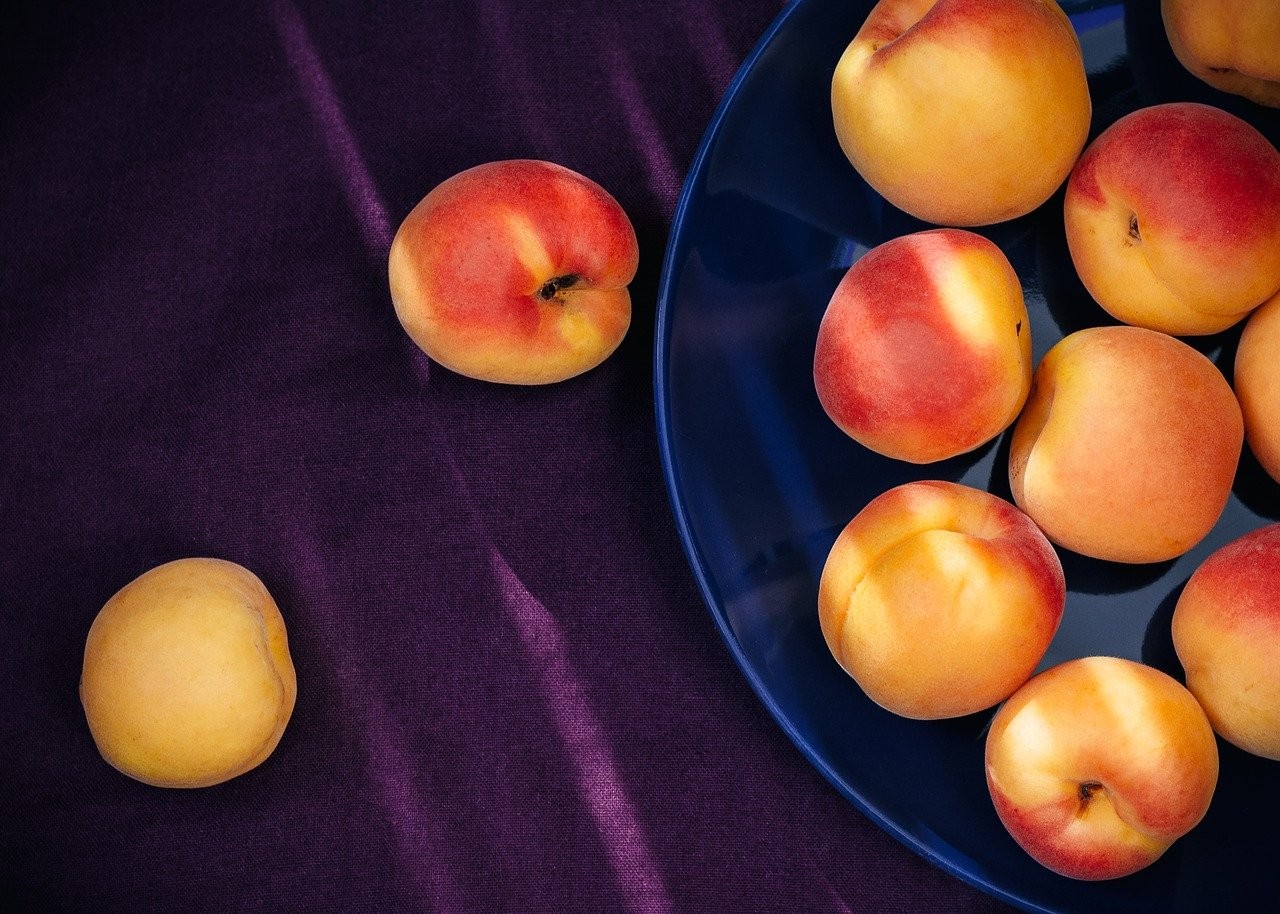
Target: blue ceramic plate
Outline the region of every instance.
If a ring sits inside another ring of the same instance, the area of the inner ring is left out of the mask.
[[[714,618],[747,679],[796,745],[843,795],[916,852],[961,878],[1026,910],[1107,912],[1275,910],[1280,890],[1280,764],[1250,757],[1224,744],[1218,791],[1206,820],[1155,864],[1134,876],[1101,884],[1073,882],[1043,869],[1020,850],[1000,825],[987,794],[982,759],[986,713],[944,722],[909,722],[875,707],[831,659],[818,629],[815,592],[826,555],[838,532],[871,497],[915,478],[953,479],[1007,497],[1008,434],[971,455],[920,468],[879,457],[846,438],[824,415],[811,383],[813,349],[820,318],[843,271],[872,245],[927,226],[889,206],[860,179],[839,150],[830,122],[829,83],[836,61],[872,6],[870,0],[797,0],[780,15],[739,72],[714,117],[687,179],[666,257],[660,294],[656,359],[656,408],[668,487],[688,557]],[[1280,517],[1280,491],[1247,452],[1222,521],[1197,549],[1176,561],[1147,566],[1121,566],[1060,552],[1070,589],[1064,619],[1044,665],[1093,653],[1140,659],[1180,677],[1168,629],[1172,608],[1187,577],[1208,553],[1249,529]],[[1094,135],[1125,112],[1178,98],[1216,104],[1249,119],[1275,142],[1280,135],[1278,114],[1216,92],[1184,72],[1170,52],[1154,0],[1069,5],[1084,50],[1094,102]],[[1024,284],[1036,359],[1068,331],[1113,322],[1089,299],[1065,252],[1060,193],[1027,217],[982,230],[1006,252]],[[1239,329],[1192,342],[1229,374]]]

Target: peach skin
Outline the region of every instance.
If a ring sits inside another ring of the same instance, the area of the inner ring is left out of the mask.
[[[1203,335],[1225,330],[1280,290],[1280,154],[1262,134],[1240,118],[1207,105],[1172,102],[1138,110],[1111,124],[1084,152],[1069,178],[1064,206],[1066,233],[1071,258],[1084,285],[1103,308],[1123,322],[1176,335]]]
[[[985,757],[988,787],[998,815],[1014,839],[1038,862],[1061,875],[1083,880],[1115,879],[1146,867],[1201,821],[1208,809],[1217,784],[1219,758],[1212,728],[1194,697],[1174,679],[1150,666],[1112,657],[1085,657],[1056,666],[1031,679],[998,710],[987,734]]]
[[[1243,413],[1246,438],[1255,457],[1272,478],[1280,483],[1280,292],[1250,316],[1242,334],[1236,354],[1234,369],[1235,390]]]
[[[1010,483],[1015,501],[1056,544],[1094,558],[1131,563],[1158,562],[1179,556],[1199,542],[1217,522],[1229,497],[1243,443],[1243,420],[1230,385],[1211,361],[1181,341],[1161,333],[1133,326],[1092,327],[1069,335],[1049,350],[1037,369],[1030,397],[1012,435],[1009,463]]]
[[[1219,90],[1241,96],[1263,105],[1280,108],[1280,4],[1272,0],[1162,0],[1161,10],[1167,36],[1176,57],[1192,74]]]
[[[819,401],[832,420],[848,435],[879,454],[915,463],[928,463],[970,451],[992,439],[1012,423],[1028,394],[1031,374],[1031,330],[1018,277],[999,247],[980,235],[959,229],[937,229],[894,238],[865,254],[848,271],[835,290],[818,330],[814,362],[814,381]]]
[[[917,719],[947,718],[982,711],[1008,696],[1032,674],[1058,628],[1065,600],[1065,581],[1056,553],[1032,521],[1010,504],[984,491],[944,481],[923,481],[897,486],[874,499],[844,528],[831,549],[820,580],[818,603],[820,627],[834,658],[875,703],[896,714]]]
[[[391,295],[398,318],[413,341],[434,360],[454,371],[476,379],[515,384],[543,384],[561,381],[595,367],[617,348],[630,325],[631,305],[627,287],[638,267],[638,245],[631,222],[617,201],[595,182],[560,165],[534,160],[506,160],[480,165],[455,175],[434,188],[406,217],[393,240],[388,265]]]
[[[1280,761],[1280,532],[1280,524],[1271,524],[1239,537],[1211,554],[1193,573],[1177,602],[1172,621],[1173,641],[1190,690],[1203,706],[1214,729],[1227,741],[1249,753]]]
[[[1065,180],[1087,137],[1092,110],[1080,46],[1069,19],[1054,0],[879,0],[841,57],[833,75],[831,101],[835,133],[844,152],[861,176],[890,203],[923,220],[950,226],[984,225],[1024,215],[1046,201]]]
[[[215,559],[193,558],[169,562],[142,574],[110,598],[93,620],[85,645],[80,694],[90,731],[104,760],[126,775],[153,786],[189,788],[211,786],[242,774],[262,763],[276,748],[295,705],[297,682],[281,613],[260,579],[239,565]]]

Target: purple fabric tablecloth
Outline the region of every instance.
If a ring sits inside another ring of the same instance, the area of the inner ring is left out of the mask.
[[[712,112],[738,66],[781,7],[779,0],[427,1],[410,4],[177,3],[138,8],[41,6],[5,13],[0,121],[3,275],[0,285],[0,636],[0,908],[8,910],[188,911],[994,911],[1004,907],[907,851],[835,792],[782,733],[739,673],[704,607],[676,535],[658,457],[651,390],[658,273],[682,180]],[[634,219],[642,249],[632,328],[621,349],[597,370],[559,385],[527,389],[477,383],[430,364],[399,329],[386,288],[386,252],[398,221],[438,181],[474,163],[510,157],[551,158],[608,187]],[[76,693],[85,635],[96,612],[116,589],[155,564],[193,554],[233,559],[259,574],[283,609],[300,686],[295,714],[276,752],[256,770],[215,788],[184,791],[146,787],[113,771],[95,751]]]

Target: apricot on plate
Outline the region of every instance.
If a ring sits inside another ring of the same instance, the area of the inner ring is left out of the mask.
[[[820,580],[818,602],[820,627],[833,657],[875,703],[899,715],[917,719],[936,719],[978,712],[1003,700],[1031,676],[1058,628],[1066,598],[1062,567],[1051,545],[1027,516],[1003,499],[981,490],[945,481],[919,481],[892,488],[867,504],[841,532],[828,555]]]
[[[1280,482],[1280,291],[1273,298],[1250,315],[1239,342],[1234,367],[1235,390],[1243,413],[1246,438],[1253,453],[1265,470],[1274,479]]]
[[[1072,171],[1064,201],[1064,219],[1070,256],[1083,283],[1102,308],[1123,322],[1176,335],[1202,335],[1220,332],[1238,322],[1280,289],[1280,154],[1264,135],[1243,119],[1208,105],[1180,102],[1142,108],[1114,122],[1087,147]]]
[[[1088,136],[1091,102],[1080,45],[1069,18],[1053,0],[879,0],[841,57],[832,80],[831,101],[834,129],[842,150],[862,177],[891,204],[923,220],[949,226],[982,226],[1024,215],[1044,203],[1065,180]]]
[[[1068,335],[1047,352],[1036,371],[1031,394],[1013,432],[1008,460],[1013,498],[1054,543],[1090,557],[1119,562],[1146,563],[1172,559],[1188,551],[1206,535],[1219,519],[1229,498],[1243,444],[1242,412],[1226,379],[1209,359],[1178,339],[1156,331],[1130,326],[1091,327]]]
[[[1245,534],[1215,551],[1193,573],[1177,602],[1172,621],[1173,642],[1190,689],[1203,706],[1215,730],[1229,742],[1245,750],[1270,759],[1280,760],[1280,524],[1271,524]]]
[[[1031,330],[1019,278],[1001,249],[983,236],[961,229],[935,229],[898,237],[878,245],[851,266],[834,291],[820,325],[815,346],[814,383],[821,405],[837,426],[861,444],[882,455],[914,463],[929,463],[968,452],[991,440],[1014,421],[1028,394],[1032,363]]]

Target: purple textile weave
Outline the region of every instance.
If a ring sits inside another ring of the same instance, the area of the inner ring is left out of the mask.
[[[178,2],[171,5],[40,6],[5,13],[0,149],[4,209],[0,290],[0,636],[0,909],[28,911],[602,911],[957,912],[1007,909],[904,849],[837,794],[780,732],[734,665],[700,599],[674,529],[656,446],[651,369],[657,277],[681,182],[713,110],[741,61],[782,6],[778,0],[558,0],[342,4]],[[475,383],[429,363],[400,330],[389,301],[385,256],[398,220],[437,182],[473,164],[510,157],[550,158],[609,188],[633,218],[642,247],[632,327],[620,350],[599,368],[562,384],[528,389]],[[155,564],[193,554],[231,559],[257,573],[281,605],[300,684],[296,711],[276,752],[255,771],[214,788],[182,791],[144,787],[105,765],[91,740],[76,693],[85,636],[96,611],[121,586]]]

